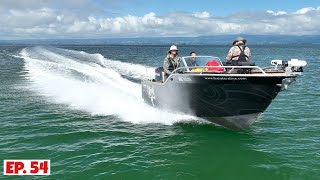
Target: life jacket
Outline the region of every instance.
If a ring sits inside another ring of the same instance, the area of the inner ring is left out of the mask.
[[[238,48],[240,49],[240,55],[232,56],[231,60],[232,59],[235,57],[238,57],[238,61],[242,61],[241,62],[247,61],[246,57],[247,58],[249,57],[245,54],[245,50],[246,46],[243,45],[243,49],[241,49],[241,48],[238,44]]]
[[[213,60],[208,62],[207,61],[206,66],[222,66],[215,60]],[[210,68],[207,68],[207,71],[213,71],[224,72],[224,68],[214,67]]]
[[[168,53],[167,58],[167,59],[169,63],[170,64],[168,69],[170,70],[168,71],[172,71],[177,68],[177,64],[175,62],[173,58],[172,59]]]

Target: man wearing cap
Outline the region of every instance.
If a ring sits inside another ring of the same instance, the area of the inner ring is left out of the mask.
[[[246,39],[242,38],[243,37],[239,37],[233,41],[233,47],[231,47],[228,54],[227,53],[226,61],[228,62],[232,61],[230,62],[234,65],[238,65],[238,62],[249,62],[251,57],[251,53],[250,49],[246,46],[245,47]]]
[[[166,57],[164,60],[163,68],[165,73],[168,77],[174,69],[176,69],[180,60],[180,58],[178,54],[178,51],[177,46],[173,45],[170,48]]]

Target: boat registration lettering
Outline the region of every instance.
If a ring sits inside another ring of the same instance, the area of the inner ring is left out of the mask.
[[[239,81],[243,80],[247,80],[247,78],[245,77],[205,77],[205,79],[210,80],[241,80]]]
[[[188,77],[178,77],[178,81],[183,82],[192,82],[192,79]]]
[[[146,92],[148,96],[149,99],[150,97],[150,100],[153,106],[155,106],[154,102],[156,98],[155,96],[155,92],[153,86],[144,84],[143,85],[142,91]]]

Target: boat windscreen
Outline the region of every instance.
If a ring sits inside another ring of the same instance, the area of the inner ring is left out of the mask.
[[[193,66],[207,66],[207,63],[214,61],[218,62],[221,66],[222,65],[220,59],[218,57],[206,56],[199,56],[193,57],[187,56],[189,57],[183,57],[183,58],[185,62],[188,67]]]

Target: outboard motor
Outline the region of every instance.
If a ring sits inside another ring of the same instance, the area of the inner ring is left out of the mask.
[[[165,78],[164,71],[163,67],[159,67],[155,69],[155,80],[158,81],[164,82]]]
[[[276,69],[280,66],[281,69],[287,71],[285,72],[301,74],[303,71],[303,67],[307,65],[307,62],[303,60],[293,59],[289,60],[291,61],[276,60],[272,60],[271,63],[271,64],[275,66],[275,70]]]

